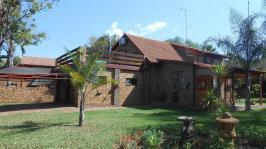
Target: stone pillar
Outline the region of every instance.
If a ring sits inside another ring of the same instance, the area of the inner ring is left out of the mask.
[[[114,87],[114,90],[113,103],[115,106],[119,106],[120,102],[119,104],[120,88],[119,89],[120,74],[120,69],[115,69],[114,72],[114,80],[117,85]]]

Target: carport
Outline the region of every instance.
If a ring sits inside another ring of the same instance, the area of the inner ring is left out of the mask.
[[[49,100],[53,101],[55,103],[65,104],[66,99],[62,99],[69,97],[67,96],[61,97],[58,90],[60,82],[68,82],[69,79],[67,75],[63,73],[54,72],[53,68],[33,67],[34,68],[28,67],[10,67],[6,68],[0,69],[0,103],[4,104],[7,103],[19,103],[17,104],[24,103],[46,103],[45,97],[54,98]],[[52,89],[51,95],[45,95]],[[32,99],[35,98],[37,99]],[[13,102],[12,100],[13,97]]]

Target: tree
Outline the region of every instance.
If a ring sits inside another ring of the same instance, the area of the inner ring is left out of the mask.
[[[88,46],[94,49],[100,50],[102,51],[107,50],[113,47],[118,40],[118,37],[115,35],[111,36],[107,35],[103,35],[99,37],[98,38],[93,36],[89,38],[89,44]]]
[[[184,46],[184,39],[178,36],[175,36],[177,37],[167,39],[166,42],[168,42],[178,44],[183,44]]]
[[[78,90],[79,90],[80,100],[80,109],[79,122],[79,126],[83,126],[83,124],[85,117],[84,113],[85,101],[86,95],[98,87],[107,83],[107,80],[103,79],[102,80],[100,76],[105,70],[105,65],[106,64],[101,61],[99,61],[100,56],[100,52],[91,52],[87,54],[86,61],[84,60],[83,59],[85,53],[86,47],[81,47],[83,48],[78,49],[76,54],[73,57],[73,66],[65,65],[62,66],[61,69],[68,74],[69,74],[72,85]]]
[[[202,48],[202,50],[205,51],[212,52],[216,52],[216,49],[213,45],[209,44],[204,45],[203,43]]]
[[[16,56],[15,56],[13,60],[13,65],[17,66],[17,65],[21,64],[22,59],[20,58],[22,57]]]
[[[217,94],[219,99],[221,99],[221,87],[222,77],[226,74],[227,74],[228,71],[226,67],[223,63],[220,63],[216,65],[212,68],[212,71],[214,74],[216,78],[217,84],[216,88],[215,89],[216,94]]]
[[[195,48],[201,48],[200,44],[189,39],[187,40],[185,40],[181,37],[177,36],[173,38],[170,38],[164,41],[176,44],[180,44]]]
[[[216,39],[216,44],[217,42],[218,47],[222,47],[230,57],[232,61],[241,65],[245,71],[245,91],[246,95],[245,106],[245,110],[250,110],[250,70],[259,63],[262,57],[263,51],[264,48],[265,50],[265,34],[264,30],[265,30],[264,26],[265,22],[260,26],[257,26],[257,21],[260,17],[264,17],[263,16],[262,14],[255,14],[251,15],[246,18],[244,18],[241,14],[234,10],[231,10],[230,19],[231,21],[233,34],[235,38],[226,37],[221,39]]]
[[[37,33],[34,31],[36,27],[34,16],[40,12],[44,10],[51,9],[53,3],[59,0],[1,0],[0,3],[0,53],[5,50],[7,57],[6,66],[13,66],[13,59],[15,50],[18,45],[21,49],[23,55],[25,52],[25,46],[32,45],[38,45],[45,37],[45,33]]]
[[[215,52],[216,50],[216,48],[212,45],[208,43],[202,42],[204,43],[200,44],[189,39],[185,41],[184,39],[178,36],[177,36],[173,38],[170,38],[164,41],[176,44],[180,44],[185,45],[189,47],[200,49],[202,49],[204,51]]]

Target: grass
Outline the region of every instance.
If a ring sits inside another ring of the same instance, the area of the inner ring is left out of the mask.
[[[176,117],[182,115],[197,116],[196,124],[202,124],[209,128],[216,128],[215,118],[218,113],[202,112],[187,109],[165,108],[125,108],[123,109],[107,110],[86,112],[86,121],[84,127],[81,128],[77,126],[78,122],[78,113],[66,113],[58,111],[55,111],[43,113],[20,114],[5,116],[0,116],[0,148],[4,148],[8,146],[11,148],[67,148],[65,147],[74,148],[111,148],[115,142],[118,142],[121,137],[135,130],[142,129],[149,127],[180,127],[180,122],[177,122]],[[256,127],[261,130],[266,130],[266,110],[261,111],[241,112],[232,113],[234,116],[240,119],[240,125],[251,125]]]
[[[235,102],[239,104],[245,104],[245,99],[241,98],[237,99],[235,99]],[[251,102],[255,102],[256,104],[260,104],[260,98],[251,98]],[[265,98],[262,98],[262,102],[265,106],[266,102]]]

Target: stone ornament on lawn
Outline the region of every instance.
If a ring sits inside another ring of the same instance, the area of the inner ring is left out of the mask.
[[[225,112],[222,117],[217,117],[216,120],[218,123],[220,130],[221,134],[225,137],[229,137],[230,138],[235,139],[236,137],[235,125],[240,122],[239,121],[239,120],[235,118],[233,118],[232,114],[228,112]]]
[[[194,118],[192,117],[184,116],[181,116],[177,117],[177,119],[183,122],[183,126],[181,128],[181,134],[180,145],[179,143],[180,147],[183,146],[184,141],[186,141],[192,138],[193,136],[193,134],[195,130],[194,123]]]

